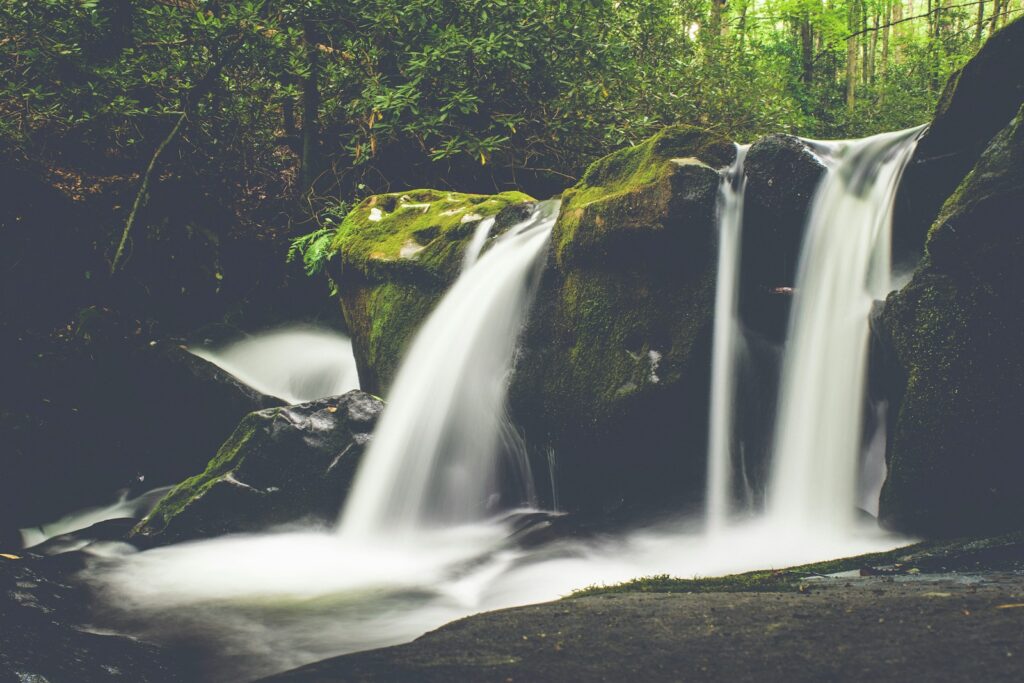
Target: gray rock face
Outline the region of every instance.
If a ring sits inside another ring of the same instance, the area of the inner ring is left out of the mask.
[[[371,433],[384,406],[382,401],[359,390],[344,395],[295,406],[268,409],[247,415],[202,473],[177,485],[133,531],[132,540],[144,545],[160,545],[178,541],[260,529],[301,520],[331,524],[337,517]]]
[[[743,243],[743,275],[749,283],[764,287],[792,286],[811,200],[826,169],[807,144],[793,135],[771,135],[756,141],[749,150],[745,165],[747,181],[744,210]]]
[[[880,518],[889,527],[917,535],[943,536],[1019,527],[1024,511],[1024,353],[1024,276],[1019,265],[1024,261],[1024,236],[1020,218],[1024,213],[1024,107],[1014,121],[992,140],[979,162],[943,208],[930,233],[925,259],[908,286],[888,297],[880,325],[889,365],[887,376],[891,408],[888,450],[889,475],[882,492]]]
[[[774,342],[781,342],[786,332],[791,300],[791,288],[794,283],[804,233],[813,196],[825,172],[825,167],[807,144],[793,135],[771,135],[756,141],[749,150],[745,166],[747,182],[744,204],[743,238],[741,260],[740,312],[742,320],[751,331]]]
[[[920,254],[930,227],[946,199],[975,164],[990,141],[1014,116],[1024,100],[1024,32],[1024,21],[1018,19],[1001,30],[985,43],[975,57],[949,79],[940,99],[933,121],[919,143],[912,159],[905,172],[898,197],[894,222],[894,255],[898,258]]]

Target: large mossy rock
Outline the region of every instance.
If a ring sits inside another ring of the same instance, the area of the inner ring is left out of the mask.
[[[888,298],[880,323],[894,367],[890,374],[893,411],[888,449],[889,474],[882,493],[880,516],[886,526],[910,533],[937,536],[1019,526],[1024,516],[1024,275],[1024,225],[1024,112],[1022,108],[1013,122],[994,138],[973,170],[945,204],[928,237],[926,258],[908,286]]]
[[[527,325],[509,396],[513,414],[536,454],[553,453],[559,506],[573,511],[606,512],[616,507],[662,503],[703,487],[716,252],[715,209],[721,169],[735,160],[735,145],[713,134],[689,127],[672,127],[639,145],[615,153],[592,164],[578,185],[564,193],[560,215],[552,233],[549,262]]]
[[[969,62],[950,77],[941,96],[932,122],[920,141],[905,171],[897,199],[894,218],[894,257],[899,261],[920,255],[928,231],[945,201],[975,164],[991,140],[1014,115],[1024,100],[1024,19],[1017,19],[992,36]]]
[[[342,310],[352,337],[361,388],[383,396],[394,377],[405,348],[416,330],[460,271],[468,242],[481,221],[494,216],[493,236],[527,216],[535,201],[519,191],[491,195],[473,195],[434,190],[417,190],[409,192],[370,196],[346,215],[332,246],[339,256],[332,261],[332,274],[339,285]]]
[[[176,486],[134,530],[131,539],[147,546],[236,532],[251,531],[302,520],[330,524],[337,516],[359,461],[383,407],[383,402],[359,390],[340,396],[299,405],[258,411],[246,416],[202,472]]]

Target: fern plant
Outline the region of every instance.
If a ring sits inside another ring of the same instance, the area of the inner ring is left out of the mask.
[[[287,256],[287,261],[292,262],[301,258],[306,274],[311,277],[323,272],[326,265],[332,254],[331,247],[338,229],[348,212],[348,204],[344,201],[325,210],[321,217],[321,227],[310,233],[297,237],[291,241]]]
[[[315,231],[298,237],[292,240],[288,251],[287,260],[290,262],[301,259],[306,274],[311,277],[322,272],[331,255],[331,247],[337,228],[332,222]]]

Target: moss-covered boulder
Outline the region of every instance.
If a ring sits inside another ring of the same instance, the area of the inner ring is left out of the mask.
[[[559,218],[553,230],[550,258],[524,336],[511,388],[512,411],[535,453],[553,453],[559,505],[569,510],[601,512],[625,503],[645,504],[680,498],[680,491],[703,487],[716,248],[715,210],[720,170],[735,159],[735,145],[711,133],[688,127],[672,127],[641,144],[594,162],[577,186],[565,192]]]
[[[250,531],[301,520],[328,523],[335,521],[359,461],[383,407],[383,402],[359,390],[340,396],[294,406],[267,409],[247,415],[201,474],[191,477],[172,489],[132,531],[132,541],[149,546],[236,532]]]
[[[1024,100],[1024,19],[1018,18],[991,37],[968,63],[950,77],[940,97],[933,120],[918,144],[913,157],[904,174],[897,200],[894,219],[894,255],[899,261],[909,256],[919,257],[928,231],[944,202],[975,164],[990,141],[1014,115]]]
[[[885,525],[907,532],[935,536],[1019,526],[1024,514],[1024,271],[1020,266],[1024,259],[1024,112],[1022,108],[1015,119],[992,141],[973,170],[945,204],[928,237],[926,258],[907,287],[889,297],[881,318],[881,330],[889,347],[892,414],[888,450],[889,474],[882,493],[880,516]]]
[[[376,394],[385,394],[412,335],[446,289],[459,274],[471,236],[484,219],[495,218],[491,234],[496,234],[527,216],[534,203],[533,199],[519,192],[509,192],[493,195],[473,195],[434,190],[417,190],[408,192],[371,196],[354,208],[345,218],[332,245],[339,257],[332,259],[332,273],[339,286],[342,311],[352,336],[361,387]]]

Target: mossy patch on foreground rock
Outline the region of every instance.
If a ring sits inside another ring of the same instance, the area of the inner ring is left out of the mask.
[[[332,524],[337,515],[383,405],[381,401],[359,390],[341,396],[298,405],[257,411],[246,416],[201,474],[191,477],[173,488],[133,530],[132,538],[148,546],[242,531],[251,531],[304,519]]]
[[[574,592],[571,598],[593,595],[637,592],[650,593],[688,593],[798,591],[805,589],[807,579],[854,571],[866,576],[912,574],[927,572],[969,571],[979,566],[988,569],[1000,568],[1005,564],[1016,566],[1024,561],[1024,530],[989,538],[964,538],[955,540],[923,542],[887,551],[825,561],[781,569],[761,570],[720,577],[684,579],[663,575],[640,578],[617,585],[588,587]]]

